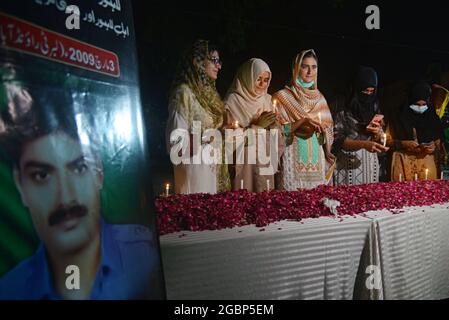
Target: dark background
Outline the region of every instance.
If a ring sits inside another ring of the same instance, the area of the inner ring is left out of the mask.
[[[354,70],[359,64],[374,67],[378,71],[382,110],[387,113],[400,105],[405,95],[406,84],[411,81],[423,79],[449,87],[449,78],[445,72],[449,71],[448,15],[442,1],[379,1],[327,0],[316,1],[258,0],[235,0],[179,1],[165,0],[137,1],[133,3],[140,75],[140,86],[150,148],[154,193],[162,193],[163,184],[172,181],[170,160],[165,149],[165,129],[169,89],[181,51],[199,37],[218,44],[223,64],[217,83],[218,90],[223,97],[239,65],[248,59],[254,57],[262,58],[268,63],[273,73],[269,94],[281,89],[290,78],[292,58],[302,49],[314,48],[319,58],[319,87],[330,104],[336,94],[344,91],[353,76]],[[380,30],[367,30],[365,26],[366,15],[365,10],[369,4],[378,5],[380,10]]]

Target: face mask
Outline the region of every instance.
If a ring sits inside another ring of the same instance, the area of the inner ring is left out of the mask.
[[[308,83],[305,82],[300,78],[299,77],[296,81],[297,84],[304,88],[308,89],[312,87],[313,85],[314,87],[314,81],[312,81]]]
[[[422,114],[426,111],[428,110],[428,106],[426,105],[422,106],[414,105],[410,105],[410,109],[412,109],[415,113]]]
[[[374,93],[370,95],[363,93],[359,93],[359,95],[358,97],[360,102],[363,103],[371,103],[375,101],[376,99],[376,94]]]

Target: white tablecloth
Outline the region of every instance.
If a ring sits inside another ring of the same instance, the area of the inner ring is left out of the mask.
[[[302,222],[284,221],[267,226],[263,232],[253,226],[214,231],[188,232],[167,235],[160,238],[168,299],[387,299],[436,299],[449,298],[449,204],[426,207],[405,208],[398,214],[387,211],[368,212],[362,216],[339,218],[322,217],[317,219],[306,219]],[[366,285],[369,275],[365,272],[370,264],[380,268],[380,288],[368,289]]]
[[[382,282],[383,298],[388,299],[436,299],[449,298],[449,204],[445,205],[436,205],[429,207],[418,207],[405,209],[404,213],[394,214],[387,212],[368,212],[366,216],[373,219],[378,255],[378,260],[382,271]]]
[[[165,235],[160,238],[162,256],[168,299],[352,299],[355,280],[363,248],[367,240],[372,220],[359,216],[357,217],[345,217],[341,222],[339,218],[323,217],[316,219],[306,219],[302,222],[284,221],[266,226],[264,231],[252,226],[213,231],[191,232],[183,232],[187,236],[180,237],[183,233]]]

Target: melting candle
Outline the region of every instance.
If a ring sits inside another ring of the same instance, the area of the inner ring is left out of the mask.
[[[165,195],[168,196],[169,194],[170,186],[171,185],[167,183],[165,187]]]

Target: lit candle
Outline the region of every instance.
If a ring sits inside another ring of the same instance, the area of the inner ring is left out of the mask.
[[[169,194],[170,186],[171,185],[167,183],[165,187],[165,195],[168,196]]]
[[[277,101],[275,98],[273,102],[274,111],[277,113],[278,112],[277,105]]]
[[[399,182],[402,182],[402,173],[400,173],[399,176]]]
[[[428,180],[428,173],[429,169],[426,168],[425,171],[425,180]]]
[[[441,171],[440,180],[443,180],[444,178],[444,173],[445,172]]]
[[[270,180],[267,179],[266,181],[267,187],[267,191],[270,191]]]
[[[414,176],[415,177],[415,181],[419,180],[418,179],[418,175],[416,172]]]
[[[244,180],[242,179],[241,178],[240,189],[244,189]]]
[[[385,133],[383,135],[383,147],[386,147],[387,137]]]
[[[239,121],[236,120],[234,124],[234,128],[235,126],[236,130],[239,126]]]
[[[320,125],[321,123],[321,112],[319,112],[318,114],[318,118]]]

